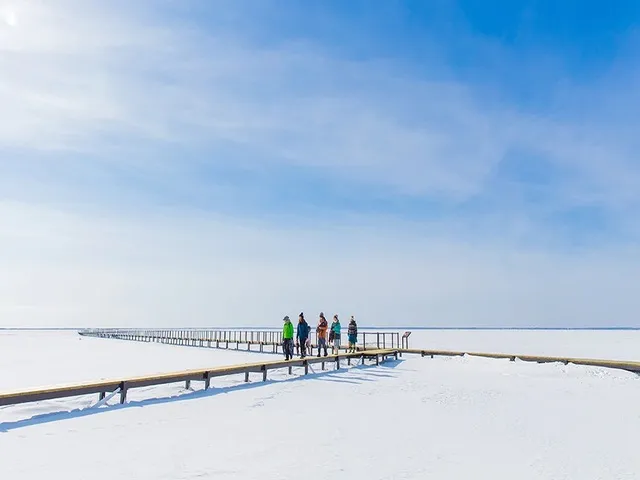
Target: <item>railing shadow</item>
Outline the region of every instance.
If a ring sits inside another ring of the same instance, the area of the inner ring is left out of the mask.
[[[344,367],[339,370],[312,370],[306,375],[296,375],[290,378],[279,380],[268,379],[264,381],[252,382],[220,387],[211,387],[207,390],[201,390],[169,396],[130,401],[124,404],[106,405],[99,407],[91,407],[67,411],[51,412],[35,415],[29,418],[13,421],[0,423],[0,434],[31,426],[78,418],[86,417],[117,410],[150,406],[177,402],[181,402],[211,397],[224,393],[230,393],[236,391],[253,389],[272,384],[296,382],[304,379],[319,378],[324,380],[342,383],[348,383],[356,385],[366,382],[372,382],[376,380],[360,376],[344,379],[332,378],[350,371],[364,371],[383,368],[392,370],[402,363],[402,359],[389,359],[377,365],[373,364],[369,365],[363,364]],[[394,374],[374,374],[367,372],[370,376],[396,378]]]

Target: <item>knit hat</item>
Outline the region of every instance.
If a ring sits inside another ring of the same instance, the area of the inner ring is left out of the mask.
[[[289,316],[285,316],[283,319],[283,321],[290,321],[290,320]]]

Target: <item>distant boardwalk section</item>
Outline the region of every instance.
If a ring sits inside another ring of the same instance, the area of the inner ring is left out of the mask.
[[[169,329],[159,330],[126,329],[93,329],[80,331],[81,335],[147,342],[156,342],[180,345],[219,348],[234,348],[239,349],[241,345],[250,351],[255,344],[258,352],[278,352],[282,345],[281,332],[274,330],[266,330],[262,331],[250,330]],[[432,357],[439,356],[471,356],[488,358],[517,360],[540,363],[559,363],[618,369],[640,374],[640,361],[624,361],[554,356],[545,356],[466,351],[456,351],[409,348],[408,340],[411,332],[401,334],[397,332],[385,331],[381,332],[366,332],[358,333],[357,351],[388,349],[398,350],[400,356],[409,354]],[[317,338],[311,337],[311,354],[317,343]],[[346,346],[340,349],[346,351]]]
[[[566,365],[570,363],[578,365],[617,369],[629,371],[635,373],[640,374],[640,362],[599,359],[576,358],[568,357],[525,355],[501,353],[472,352],[466,351],[448,351],[432,350],[410,349],[400,349],[401,353],[421,355],[423,357],[428,356],[432,358],[436,356],[462,356],[466,355],[478,357],[501,359],[508,359],[511,361],[519,360],[528,362],[545,363],[562,363]]]
[[[248,351],[253,351],[278,353],[283,347],[282,333],[278,330],[219,329],[87,329],[79,331],[80,335],[107,338],[146,342],[154,342],[177,345],[198,347],[236,349],[244,348]],[[365,331],[358,332],[356,346],[357,350],[376,349],[387,349],[408,348],[408,335],[390,331]],[[311,351],[311,355],[317,347],[318,341],[316,332],[312,331],[309,336]],[[343,345],[339,350],[348,351],[348,345]]]

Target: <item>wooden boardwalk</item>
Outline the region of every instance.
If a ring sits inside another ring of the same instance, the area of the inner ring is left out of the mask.
[[[79,335],[101,338],[106,338],[144,342],[152,342],[176,345],[208,348],[229,349],[255,351],[262,353],[278,353],[282,348],[281,332],[277,330],[239,330],[189,329],[163,329],[159,330],[137,329],[88,329],[79,331]],[[401,337],[399,332],[386,331],[382,332],[368,331],[358,332],[358,345],[360,350],[367,349],[395,349],[408,347],[408,341],[405,337]],[[309,339],[311,343],[311,354],[317,347],[317,334],[312,329]],[[340,351],[348,351],[346,329],[342,336],[342,343]]]
[[[93,394],[98,394],[98,405],[115,395],[119,394],[121,403],[126,402],[127,393],[130,389],[156,385],[185,382],[187,389],[192,381],[203,381],[205,390],[210,388],[212,378],[242,374],[247,383],[251,373],[261,373],[263,382],[267,380],[267,371],[288,368],[290,374],[295,366],[304,368],[304,375],[308,374],[310,365],[321,364],[323,371],[327,364],[334,365],[336,369],[340,369],[340,361],[346,361],[349,365],[354,360],[359,360],[364,364],[366,360],[374,360],[376,365],[392,356],[396,359],[404,354],[419,355],[423,357],[448,356],[469,356],[543,363],[559,363],[619,369],[640,374],[640,362],[564,357],[457,351],[398,348],[368,348],[365,342],[356,352],[332,354],[325,357],[308,356],[304,359],[282,360],[267,362],[248,363],[207,369],[190,370],[140,377],[136,377],[0,394],[0,406],[12,405],[31,402]],[[265,353],[265,346],[275,354],[281,346],[278,332],[259,332],[243,331],[236,335],[229,332],[174,330],[111,330],[100,330],[80,331],[81,335],[147,342],[154,342],[215,348],[228,348],[234,344],[237,350],[244,344],[250,352],[253,345],[259,345],[259,352]],[[381,334],[383,339],[389,334],[390,342],[398,346],[399,335],[391,332],[375,333],[371,335],[380,343]]]
[[[135,388],[174,383],[185,382],[187,389],[192,381],[203,381],[205,389],[209,389],[213,378],[240,374],[244,374],[245,382],[248,382],[250,373],[261,373],[263,382],[267,380],[267,372],[271,370],[287,368],[291,374],[293,367],[304,367],[304,375],[308,374],[310,365],[321,364],[323,371],[327,364],[333,365],[336,369],[340,369],[341,361],[346,361],[349,365],[354,360],[360,360],[363,365],[366,360],[372,360],[377,365],[381,362],[391,357],[398,359],[399,350],[385,349],[335,355],[330,355],[326,357],[307,357],[303,359],[284,360],[268,362],[249,363],[205,369],[188,370],[148,376],[136,377],[31,390],[0,394],[0,406],[12,405],[54,399],[92,394],[99,394],[98,401],[103,401],[107,395],[120,394],[120,403],[125,403],[128,390]]]
[[[278,353],[282,348],[279,331],[225,330],[180,330],[102,329],[80,331],[81,335],[147,342],[153,342],[211,348],[234,349],[238,350],[242,347],[248,351],[257,351],[261,353]],[[423,356],[462,356],[466,355],[479,357],[528,361],[540,363],[560,363],[620,369],[640,373],[640,362],[548,356],[456,351],[413,349],[407,348],[408,341],[396,332],[362,332],[358,338],[358,351],[385,349],[385,344],[391,344],[393,348],[402,345],[398,350],[399,354],[417,354]],[[318,349],[313,336],[310,355]],[[347,347],[343,344],[340,350],[347,352]]]
[[[478,357],[501,359],[508,359],[513,362],[517,359],[528,362],[545,363],[564,363],[565,365],[570,363],[578,365],[609,368],[625,370],[640,374],[640,362],[582,358],[528,355],[478,352],[454,351],[411,349],[400,349],[400,354],[417,354],[423,357],[428,356],[432,358],[435,356],[462,356],[466,355]]]

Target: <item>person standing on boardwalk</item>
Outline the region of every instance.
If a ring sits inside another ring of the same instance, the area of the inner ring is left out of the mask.
[[[353,315],[352,314],[348,327],[348,332],[349,352],[356,353],[357,335],[357,325]]]
[[[300,357],[305,359],[306,355],[306,344],[309,337],[310,328],[304,317],[302,311],[299,317],[299,321],[297,327],[297,333],[296,337],[300,347]]]
[[[285,360],[293,359],[294,351],[293,342],[294,332],[294,328],[289,316],[285,316],[283,320],[284,320],[283,333],[283,347],[285,355]]]
[[[316,329],[318,344],[318,352],[317,357],[321,357],[321,350],[323,347],[325,358],[328,354],[327,349],[327,337],[328,323],[323,313],[321,311],[318,325]]]
[[[337,313],[333,318],[333,322],[331,326],[331,331],[333,332],[334,340],[333,352],[339,354],[340,349],[341,331],[341,325]]]
[[[332,350],[333,351],[334,340],[335,338],[335,334],[332,328],[329,329],[329,334],[328,343]]]

